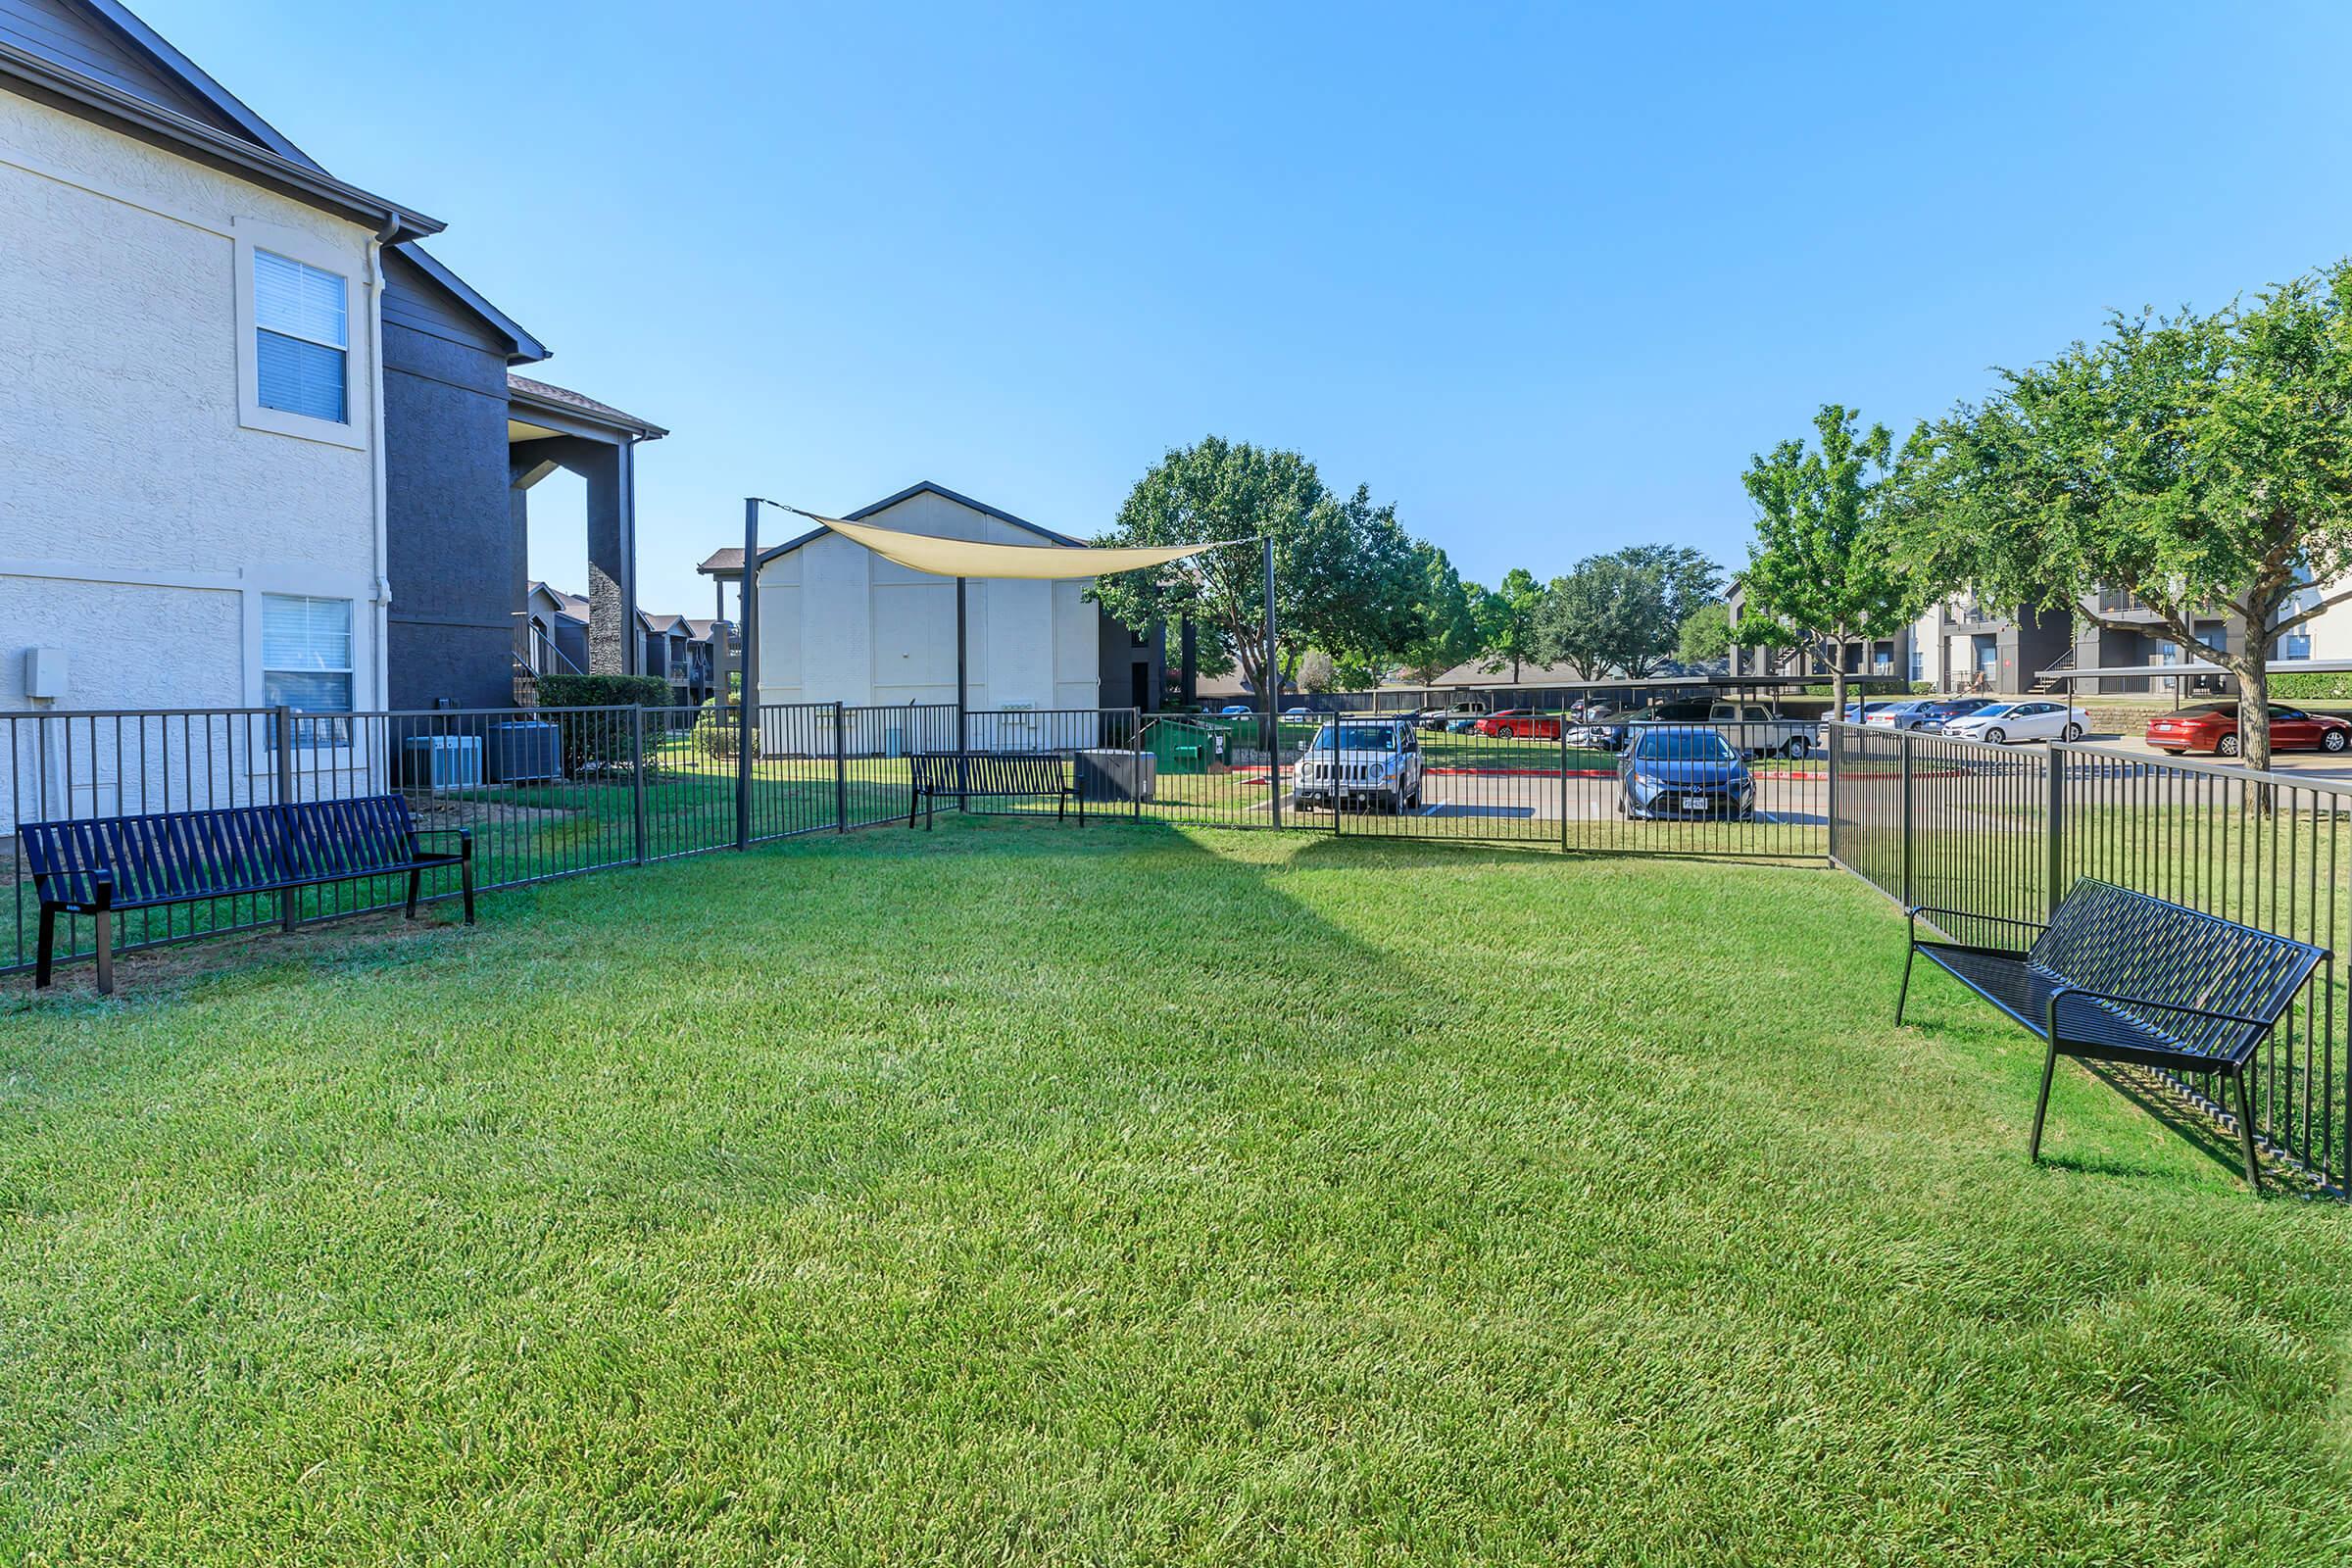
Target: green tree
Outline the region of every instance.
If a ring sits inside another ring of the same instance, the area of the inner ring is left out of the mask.
[[[1536,646],[1545,662],[1568,663],[1585,680],[1601,678],[1616,669],[1635,679],[1649,677],[1674,655],[1682,623],[1695,607],[1713,597],[1720,581],[1720,569],[1697,550],[1645,544],[1588,559],[1550,585],[1537,622]]]
[[[1723,600],[1716,599],[1700,604],[1682,621],[1677,638],[1677,659],[1686,664],[1705,665],[1727,657],[1731,646],[1729,607]]]
[[[1883,425],[1859,431],[1857,415],[1838,405],[1825,405],[1814,417],[1818,448],[1800,438],[1782,442],[1770,454],[1752,457],[1742,482],[1757,510],[1756,537],[1743,577],[1742,636],[1750,613],[1777,624],[1799,646],[1812,649],[1832,668],[1834,714],[1843,714],[1846,698],[1842,644],[1849,639],[1891,637],[1913,618],[1929,594],[1905,568],[1884,512],[1892,439]]]
[[[1289,677],[1308,648],[1320,648],[1338,662],[1382,655],[1412,636],[1415,558],[1411,541],[1396,524],[1393,508],[1374,505],[1364,487],[1344,498],[1327,490],[1313,465],[1297,453],[1263,449],[1211,436],[1189,448],[1171,450],[1137,483],[1102,544],[1153,545],[1271,538],[1275,551],[1279,675]],[[1130,572],[1098,581],[1092,593],[1109,614],[1132,629],[1190,617],[1200,634],[1200,668],[1212,675],[1239,667],[1253,691],[1268,691],[1262,645],[1263,570],[1260,551],[1239,547],[1209,552],[1152,571]]]
[[[1473,594],[1485,592],[1465,585],[1444,550],[1425,543],[1415,545],[1415,573],[1419,587],[1413,608],[1413,633],[1403,644],[1390,651],[1407,674],[1423,684],[1481,654],[1482,635]]]
[[[1473,607],[1484,669],[1491,674],[1508,668],[1515,684],[1522,678],[1522,665],[1534,658],[1537,621],[1543,611],[1546,588],[1523,567],[1509,568],[1496,591],[1481,590]]]
[[[2250,765],[2270,763],[2267,662],[2278,636],[2352,595],[2334,587],[2352,567],[2352,262],[2343,262],[2215,313],[2113,317],[2107,336],[2026,370],[2004,371],[1994,396],[1919,427],[1905,447],[1899,508],[1905,541],[1928,575],[1971,584],[1992,602],[2065,611],[2099,625],[2141,630],[2099,612],[2099,589],[2125,589],[2150,609],[2180,647],[2227,669],[2239,681],[2239,738]],[[2226,612],[2241,618],[2248,634],[2226,644],[2201,636],[2198,623]]]

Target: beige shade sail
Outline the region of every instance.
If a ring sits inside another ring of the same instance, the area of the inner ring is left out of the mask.
[[[949,577],[1047,580],[1091,578],[1162,565],[1235,541],[1165,547],[1019,546],[976,542],[922,534],[800,513],[892,562],[912,570]]]

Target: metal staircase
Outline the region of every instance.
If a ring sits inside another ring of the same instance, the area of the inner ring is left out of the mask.
[[[2045,694],[2055,691],[2061,686],[2066,672],[2073,669],[2077,662],[2077,645],[2070,644],[2063,655],[2049,665],[2046,672],[2038,673],[2028,690],[2034,694]]]

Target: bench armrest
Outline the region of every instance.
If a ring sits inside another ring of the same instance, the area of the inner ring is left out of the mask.
[[[2263,1029],[2275,1026],[2277,1019],[2266,1019],[2124,994],[2101,993],[2082,987],[2062,985],[2051,992],[2049,1004],[2053,1024],[2061,1002],[2071,998],[2147,1008],[2216,1021],[2223,1021]]]
[[[1922,914],[1944,914],[1975,921],[1987,922],[2040,932],[2047,930],[2046,923],[1936,906],[1918,906],[1908,907],[1905,913],[1913,919]]]
[[[472,852],[472,835],[469,827],[419,827],[412,829],[412,836],[418,839],[456,835],[460,842],[460,856],[470,859]]]
[[[2038,933],[2047,928],[2039,923],[2007,917],[1977,914],[1967,911],[1921,906],[1908,907],[1906,911],[1911,947],[1941,947],[1982,954],[2022,957],[2026,950],[1973,946],[1952,942],[1922,942],[1916,933],[1920,914],[1940,914],[2032,931]]]

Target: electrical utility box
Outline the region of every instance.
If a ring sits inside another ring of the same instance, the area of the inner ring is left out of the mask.
[[[24,651],[24,679],[26,696],[31,699],[62,700],[65,696],[67,681],[67,654],[65,649],[56,647],[29,647]]]

